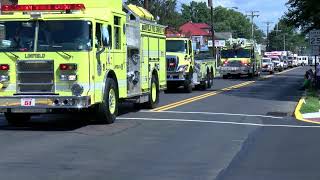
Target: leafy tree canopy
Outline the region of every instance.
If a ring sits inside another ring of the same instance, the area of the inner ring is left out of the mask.
[[[284,48],[287,50],[298,53],[301,48],[303,47],[307,47],[308,43],[307,43],[305,34],[300,32],[293,26],[289,24],[284,20],[286,19],[281,19],[275,27],[273,31],[269,34],[270,50],[284,50]]]
[[[286,22],[290,24],[290,25],[294,25],[295,27],[299,27],[305,30],[316,29],[320,29],[320,5],[319,0],[289,0],[287,4],[289,7],[288,13],[286,15]]]

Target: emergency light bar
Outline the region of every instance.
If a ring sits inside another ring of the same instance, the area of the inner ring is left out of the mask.
[[[41,4],[37,5],[2,5],[1,7],[1,11],[24,11],[22,12],[31,11],[59,11],[78,10],[85,10],[85,8],[84,4]]]

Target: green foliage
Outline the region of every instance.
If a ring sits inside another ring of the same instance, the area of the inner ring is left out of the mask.
[[[159,23],[165,25],[172,27],[177,27],[182,24],[182,20],[181,16],[177,11],[176,9],[177,5],[177,0],[150,0],[149,3],[149,9],[148,9],[155,17],[159,17]],[[143,6],[144,2],[143,0],[128,0],[127,3],[127,4],[131,3],[139,6]]]
[[[320,108],[319,97],[317,90],[313,89],[309,89],[308,88],[307,93],[305,100],[306,103],[304,103],[300,110],[300,112],[304,114],[305,113],[310,113],[319,112]]]
[[[184,4],[183,3],[181,13],[182,11],[182,20],[183,18],[184,22],[191,21],[197,23],[209,23],[211,17],[210,10],[207,6],[205,2],[197,2],[193,1],[189,3],[191,4]]]
[[[245,15],[240,12],[219,6],[214,9],[214,16],[213,18],[215,30],[217,32],[232,32],[234,38],[244,38],[251,39],[251,23],[249,19]],[[197,23],[206,23],[211,24],[210,9],[206,5],[206,3],[202,2],[197,2],[193,1],[189,4],[182,4],[182,18],[185,22],[190,21]],[[263,37],[264,35],[263,31],[258,29],[258,27],[254,24],[254,30],[255,28],[254,35],[256,40],[260,43],[263,41]]]
[[[294,25],[296,27],[300,27],[305,30],[316,29],[320,29],[320,5],[319,0],[289,0],[287,4],[289,6],[289,10],[287,14],[286,15],[286,20],[290,25]]]
[[[181,13],[177,12],[177,0],[149,0],[149,11],[156,17],[158,16],[160,19],[159,23],[168,26],[177,28],[181,25],[186,22],[191,21],[195,23],[204,23],[211,24],[211,10],[207,6],[206,2],[197,2],[193,1],[188,4],[182,4]],[[251,24],[250,19],[240,12],[233,10],[228,9],[220,6],[214,9],[214,26],[216,32],[232,32],[234,38],[244,38],[251,39]],[[255,38],[259,43],[263,42],[264,33],[254,24],[254,34]],[[135,5],[143,6],[143,0],[128,0],[127,4],[128,3],[137,4]]]
[[[270,50],[283,50],[284,48],[284,37],[286,40],[286,50],[287,50],[298,53],[300,47],[307,47],[308,44],[306,40],[305,34],[302,33],[298,31],[295,27],[291,25],[286,23],[285,19],[281,19],[276,26],[273,31],[269,34]]]

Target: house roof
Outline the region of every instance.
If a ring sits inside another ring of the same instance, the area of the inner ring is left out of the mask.
[[[204,23],[198,23],[188,22],[184,24],[183,24],[179,29],[181,33],[186,35],[189,36],[210,36],[211,34],[210,30],[211,28],[208,24]]]

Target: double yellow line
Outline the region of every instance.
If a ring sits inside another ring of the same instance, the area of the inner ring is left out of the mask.
[[[155,109],[151,110],[151,112],[160,112],[172,109],[180,106],[194,102],[200,100],[213,96],[220,94],[220,93],[228,91],[239,88],[246,86],[255,82],[256,81],[249,81],[247,82],[246,82],[229,87],[222,89],[218,91],[214,91],[209,93],[207,93],[197,96],[193,97],[183,100],[173,103],[159,107]]]

